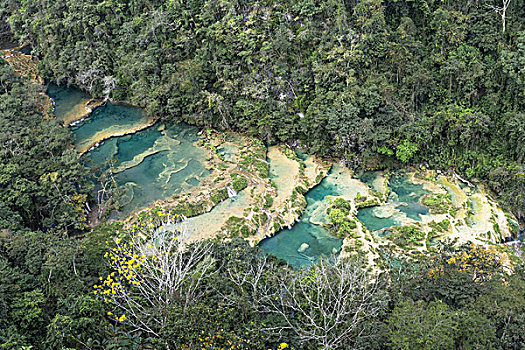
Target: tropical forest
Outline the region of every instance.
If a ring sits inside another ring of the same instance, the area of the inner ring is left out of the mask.
[[[0,350],[142,350],[424,350],[525,349],[525,0],[0,0]]]

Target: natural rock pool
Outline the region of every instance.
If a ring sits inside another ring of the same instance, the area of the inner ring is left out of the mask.
[[[210,212],[186,219],[185,223],[193,240],[196,240],[210,237],[210,233],[218,232],[230,216],[242,216],[244,210],[252,204],[250,197],[245,191],[241,191],[235,196],[226,199],[215,206]]]
[[[63,121],[65,125],[68,125],[81,117],[85,112],[85,106],[92,98],[86,93],[78,89],[60,86],[53,84],[49,84],[47,88],[47,94],[54,102],[54,112],[55,116],[58,120]]]
[[[113,160],[116,183],[125,189],[125,193],[121,200],[121,208],[118,217],[123,217],[135,210],[143,208],[152,203],[200,184],[200,180],[211,173],[203,164],[206,159],[206,152],[194,144],[199,138],[197,128],[184,124],[162,124],[147,127],[151,120],[141,109],[125,105],[107,103],[93,111],[88,117],[71,127],[74,137],[74,146],[80,151],[86,151],[95,144],[101,143],[83,155],[88,162],[107,168],[107,162]],[[79,90],[49,85],[48,92],[55,101],[55,113],[57,118],[72,118],[72,114],[76,115],[79,109],[84,107],[89,96]],[[132,134],[121,135],[128,132]]]
[[[332,237],[322,226],[310,222],[311,216],[319,207],[328,196],[338,196],[337,186],[329,181],[330,174],[319,185],[315,187],[306,194],[307,207],[300,219],[291,229],[284,229],[272,237],[264,239],[259,245],[260,249],[266,253],[274,255],[285,260],[292,265],[298,267],[315,262],[321,256],[329,257],[332,253],[338,253],[342,244],[342,240]]]
[[[94,110],[88,117],[71,127],[74,137],[74,145],[81,153],[85,152],[99,143],[104,140],[116,136],[120,136],[140,130],[150,126],[153,122],[141,109],[125,105],[108,103]]]
[[[291,264],[298,267],[314,262],[321,256],[329,257],[330,255],[339,253],[342,245],[342,239],[331,236],[327,230],[323,228],[322,224],[327,223],[326,212],[332,197],[347,196],[354,196],[358,192],[364,192],[367,188],[362,182],[352,178],[350,170],[334,165],[331,170],[321,183],[306,193],[307,207],[300,219],[291,229],[284,229],[272,237],[264,239],[258,246],[265,252],[272,254],[287,261]]]
[[[123,187],[126,191],[122,199],[121,215],[125,216],[134,210],[143,208],[154,202],[199,185],[201,179],[209,175],[210,171],[203,165],[206,158],[206,152],[193,144],[199,139],[197,128],[184,124],[163,124],[159,126],[153,126],[133,134],[117,137],[113,137],[88,153],[86,157],[92,160],[94,164],[103,164],[106,160],[114,159],[118,162],[115,171],[115,176],[118,185]]]
[[[429,209],[420,203],[421,198],[430,192],[424,189],[422,184],[411,181],[409,175],[402,171],[396,171],[390,178],[388,182],[389,196],[385,204],[379,206],[360,209],[357,213],[357,218],[371,231],[375,231],[409,222],[410,220],[421,221],[423,215],[429,214]],[[370,184],[377,183],[376,174],[373,173],[366,176],[365,181]]]
[[[71,127],[74,137],[74,145],[87,161],[106,169],[111,164],[116,182],[125,191],[119,202],[120,210],[114,217],[122,218],[153,203],[182,193],[198,195],[217,189],[216,181],[229,188],[230,174],[225,175],[224,169],[230,167],[238,172],[237,164],[241,158],[240,153],[247,154],[247,145],[227,135],[216,148],[219,165],[217,169],[210,165],[210,149],[196,145],[200,138],[198,128],[186,124],[156,123],[140,109],[125,105],[107,103],[97,108],[84,119]],[[481,242],[495,222],[501,227],[504,235],[508,235],[506,215],[481,192],[472,193],[443,177],[433,182],[414,178],[414,172],[396,171],[388,178],[388,199],[380,205],[357,210],[356,216],[369,231],[380,231],[389,227],[418,223],[423,226],[434,220],[443,220],[444,216],[431,215],[428,208],[421,204],[421,198],[430,193],[449,193],[456,210],[455,218],[449,215],[452,225],[447,234],[462,241],[476,239]],[[262,240],[258,245],[262,251],[287,260],[291,265],[299,267],[315,262],[320,257],[340,253],[344,240],[334,237],[322,226],[327,223],[326,212],[333,197],[342,197],[356,205],[358,197],[379,198],[387,191],[385,174],[378,172],[366,172],[357,180],[348,169],[333,164],[332,169],[320,183],[305,194],[306,207],[298,222],[289,229],[285,227],[273,236]],[[267,149],[270,179],[264,179],[251,174],[250,188],[220,202],[208,212],[186,220],[195,239],[205,239],[221,232],[231,215],[248,220],[261,209],[255,210],[257,199],[272,193],[273,202],[267,210],[269,217],[295,210],[289,199],[296,195],[296,186],[309,179],[309,187],[318,182],[319,164],[306,154],[298,153],[300,161],[285,152],[285,147],[275,146]],[[89,96],[77,90],[49,85],[48,92],[54,99],[56,116],[67,124],[86,111]],[[301,213],[296,211],[296,216],[288,215],[281,223],[281,228],[290,225]],[[366,236],[360,223],[357,229],[359,240]],[[257,240],[251,240],[256,243],[267,233],[263,230]],[[377,236],[381,242],[385,237],[384,232]],[[467,208],[471,213],[464,219]],[[374,246],[373,240],[364,245]],[[329,169],[329,164],[323,164],[325,170]]]

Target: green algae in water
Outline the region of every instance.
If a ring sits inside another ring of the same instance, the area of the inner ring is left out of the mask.
[[[312,224],[309,220],[312,214],[322,203],[329,196],[337,196],[341,195],[337,185],[331,183],[324,179],[319,185],[315,187],[306,194],[307,207],[300,219],[291,229],[283,229],[272,237],[264,239],[259,245],[260,249],[266,253],[274,255],[285,260],[293,266],[299,267],[314,263],[322,256],[328,257],[335,252],[339,252],[342,245],[342,240],[331,236],[322,226]],[[310,246],[303,252],[298,251],[304,242]]]
[[[85,150],[96,143],[101,141],[114,135],[132,131],[148,124],[149,119],[141,109],[125,105],[117,105],[108,103],[92,111],[90,116],[76,125],[71,127],[74,137],[74,143],[76,148],[80,150]]]
[[[83,110],[86,102],[90,100],[91,97],[86,93],[78,89],[69,87],[60,86],[53,84],[49,84],[46,93],[54,102],[54,113],[56,118],[60,120],[68,123],[72,122],[71,115],[78,115],[79,108]]]
[[[90,159],[95,164],[104,164],[107,159],[114,158],[121,166],[134,159],[142,160],[135,163],[129,163],[130,167],[125,167],[115,174],[117,184],[127,190],[121,201],[122,207],[119,216],[126,216],[134,210],[144,208],[153,202],[199,185],[202,178],[209,176],[210,172],[203,164],[206,159],[206,152],[193,144],[199,139],[197,128],[184,124],[170,124],[161,132],[157,127],[153,126],[133,134],[120,137],[114,137],[105,141],[99,146],[86,154],[86,158]]]

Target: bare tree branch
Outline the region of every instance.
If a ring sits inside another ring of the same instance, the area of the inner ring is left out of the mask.
[[[301,343],[307,345],[330,349],[340,348],[362,333],[364,321],[373,318],[385,307],[387,300],[386,294],[381,292],[379,280],[371,277],[361,265],[353,261],[337,260],[333,263],[325,259],[307,269],[303,269],[298,273],[291,272],[282,282],[274,293],[268,293],[269,289],[265,289],[266,294],[263,302],[269,311],[279,315],[286,322],[280,327],[275,327],[270,331],[279,331],[290,330],[295,333]]]

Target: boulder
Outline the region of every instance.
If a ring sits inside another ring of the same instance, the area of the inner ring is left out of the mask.
[[[307,249],[309,248],[309,244],[305,243],[302,243],[298,250],[296,250],[300,253],[303,253]]]

